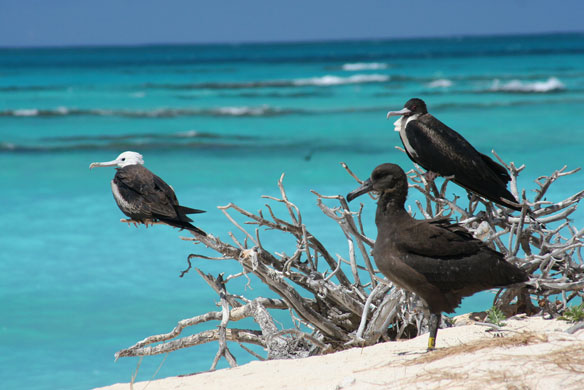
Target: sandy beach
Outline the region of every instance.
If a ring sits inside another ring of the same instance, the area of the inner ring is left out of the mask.
[[[468,324],[440,330],[438,334],[437,351],[426,353],[427,334],[410,340],[384,343],[364,348],[358,348],[327,355],[295,360],[258,361],[237,367],[187,376],[166,378],[147,382],[133,383],[133,389],[139,390],[188,389],[204,389],[208,390],[236,388],[240,390],[281,389],[324,389],[328,390],[397,389],[551,389],[581,389],[584,382],[584,329],[571,334],[565,331],[572,325],[562,320],[546,320],[540,317],[517,317],[506,320],[500,331],[468,321]],[[128,382],[100,388],[102,390],[119,390],[132,388]],[[458,318],[457,323],[465,323],[464,318]]]

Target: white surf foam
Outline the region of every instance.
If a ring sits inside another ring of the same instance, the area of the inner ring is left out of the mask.
[[[446,79],[437,79],[427,84],[428,87],[431,88],[447,88],[452,86],[453,84],[454,83],[450,80]]]
[[[55,112],[61,115],[67,115],[69,113],[69,109],[67,107],[63,106],[60,106],[56,108]]]
[[[321,77],[317,77],[304,79],[298,79],[293,81],[294,85],[302,86],[306,85],[325,86],[366,83],[383,82],[388,81],[390,77],[386,75],[376,74],[357,74],[347,77],[342,77],[330,75],[326,75]]]
[[[14,116],[36,116],[39,114],[39,110],[37,109],[17,109],[12,112]]]
[[[232,106],[230,107],[223,107],[217,108],[215,112],[221,115],[244,116],[260,116],[265,114],[270,111],[276,111],[268,106],[257,107],[241,106]]]
[[[490,90],[493,91],[512,92],[531,93],[543,93],[555,91],[564,90],[565,86],[560,80],[555,77],[551,77],[546,81],[524,82],[517,80],[512,80],[506,83],[502,83],[497,79],[494,80]]]
[[[370,63],[347,63],[342,66],[342,69],[346,71],[351,71],[372,70],[387,69],[388,65],[384,63],[374,62]]]
[[[189,130],[187,131],[178,133],[177,135],[180,137],[189,138],[195,137],[199,135],[199,132],[195,130]]]

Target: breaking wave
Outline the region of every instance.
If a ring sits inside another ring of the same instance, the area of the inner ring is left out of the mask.
[[[291,87],[314,86],[330,86],[347,84],[376,83],[389,81],[390,77],[388,75],[376,74],[356,74],[346,77],[328,75],[317,77],[287,80],[273,80],[240,82],[213,82],[182,84],[169,84],[147,83],[139,87],[155,89],[170,89],[181,90],[204,89],[241,89],[264,88],[280,88]]]
[[[390,77],[386,75],[376,74],[358,74],[347,77],[342,77],[330,75],[304,79],[297,79],[293,81],[293,85],[300,86],[310,85],[319,86],[327,86],[349,84],[372,83],[389,81]]]
[[[359,62],[361,63],[347,63],[343,65],[342,65],[341,69],[347,71],[375,70],[386,69],[389,67],[386,63],[374,62],[365,63]]]
[[[145,83],[116,87],[113,91],[110,86],[97,85],[69,86],[0,86],[0,94],[9,93],[27,93],[41,91],[64,91],[76,93],[82,93],[88,90],[108,91],[117,93],[121,90],[127,92],[131,98],[143,98],[149,95],[148,90],[191,91],[203,90],[214,91],[220,96],[224,92],[235,94],[234,90],[240,90],[241,96],[284,97],[300,97],[322,95],[328,94],[327,87],[349,84],[362,84],[396,82],[407,82],[422,83],[433,89],[446,88],[453,85],[462,86],[466,83],[472,82],[487,83],[483,90],[507,92],[549,92],[565,89],[564,84],[558,78],[545,73],[497,75],[491,74],[451,75],[448,79],[397,73],[391,75],[378,73],[355,73],[347,76],[345,72],[345,76],[330,74],[308,78],[240,81],[203,82],[195,83]],[[560,72],[562,79],[579,79],[584,77],[584,72],[580,71]],[[352,65],[356,67],[361,65],[370,66],[383,63],[348,63],[342,66]],[[200,96],[183,95],[178,98],[185,99],[194,99]],[[32,114],[22,110],[22,115]],[[317,87],[311,89],[305,87]]]
[[[378,112],[384,113],[388,110],[386,106],[352,106],[325,108],[308,108],[304,109],[292,108],[274,108],[267,106],[252,107],[244,106],[233,106],[208,109],[190,109],[170,108],[145,111],[86,109],[67,109],[63,107],[54,110],[36,109],[27,109],[0,111],[0,117],[15,116],[31,117],[36,116],[54,117],[72,115],[118,116],[130,118],[170,118],[182,116],[191,116],[204,115],[222,117],[269,117],[289,115],[319,115],[365,113]],[[432,104],[432,108],[449,109],[454,108],[461,109],[492,108],[506,106],[529,106],[574,103],[584,103],[584,99],[568,97],[564,98],[555,98],[532,100],[519,100],[505,101],[495,100],[483,102],[477,102],[457,101]],[[492,93],[488,90],[470,91],[467,94]],[[394,96],[386,93],[376,93],[371,96],[381,97]],[[198,133],[197,136],[209,136],[204,133]],[[187,133],[192,135],[195,133]]]
[[[92,116],[115,117],[142,118],[166,118],[190,116],[208,116],[231,117],[267,117],[294,114],[303,112],[302,110],[290,109],[284,109],[267,106],[249,107],[251,106],[233,106],[231,107],[205,108],[163,108],[147,110],[105,109],[84,109],[61,107],[53,109],[39,109],[33,108],[19,109],[0,111],[0,117],[53,117],[76,116]]]
[[[519,80],[513,80],[503,83],[498,79],[493,80],[493,84],[489,90],[496,92],[526,93],[544,93],[561,91],[565,89],[565,85],[558,79],[554,77],[550,77],[547,81],[523,82]]]
[[[427,84],[428,87],[431,88],[448,88],[452,86],[453,84],[453,82],[451,80],[447,79],[436,79],[438,80],[434,80]]]
[[[13,110],[12,113],[13,116],[25,116],[23,117],[32,116],[38,116],[39,114],[39,110],[37,109],[16,109],[18,110]],[[1,113],[0,115],[1,117]]]

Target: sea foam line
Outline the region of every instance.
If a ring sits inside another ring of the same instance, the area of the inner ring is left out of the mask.
[[[377,62],[373,62],[365,63],[360,62],[358,63],[347,63],[341,66],[342,70],[349,71],[374,70],[387,69],[389,64]]]
[[[436,79],[427,84],[428,87],[431,88],[448,88],[452,86],[453,84],[453,82],[451,80],[447,79]]]
[[[242,89],[265,88],[293,87],[310,86],[329,86],[349,84],[384,82],[389,80],[391,76],[380,74],[356,74],[346,77],[331,75],[327,75],[308,78],[292,79],[255,81],[243,82],[213,82],[189,84],[162,84],[148,83],[140,86],[140,88],[152,88],[182,90],[205,89]]]
[[[546,81],[524,82],[517,80],[512,80],[502,84],[499,79],[495,79],[489,91],[502,92],[534,93],[544,93],[564,90],[566,87],[560,80],[555,77],[551,77]]]
[[[293,83],[298,86],[310,85],[319,86],[327,86],[349,84],[384,82],[389,81],[390,77],[388,75],[374,74],[357,74],[347,77],[342,77],[331,75],[326,75],[321,77],[317,77],[302,79],[296,79]]]
[[[230,106],[214,108],[158,108],[150,110],[100,109],[84,109],[61,107],[53,109],[48,109],[28,108],[0,111],[0,117],[55,117],[78,116],[96,116],[111,117],[113,116],[135,118],[167,118],[183,116],[201,116],[252,117],[272,116],[285,115],[302,112],[302,110],[290,109],[285,109],[264,105],[262,106]]]

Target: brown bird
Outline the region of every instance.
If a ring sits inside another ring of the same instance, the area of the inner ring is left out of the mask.
[[[527,281],[528,274],[516,266],[505,261],[503,254],[491,249],[481,241],[476,239],[460,225],[452,224],[445,218],[417,220],[410,216],[404,208],[408,190],[407,176],[397,164],[381,164],[373,170],[371,177],[358,188],[347,195],[348,201],[371,191],[379,193],[375,222],[377,226],[378,233],[373,252],[375,262],[380,271],[393,283],[414,293],[423,299],[427,305],[431,314],[429,323],[430,331],[428,350],[435,349],[436,336],[442,312],[452,313],[461,302],[462,298],[487,289],[506,286]]]

